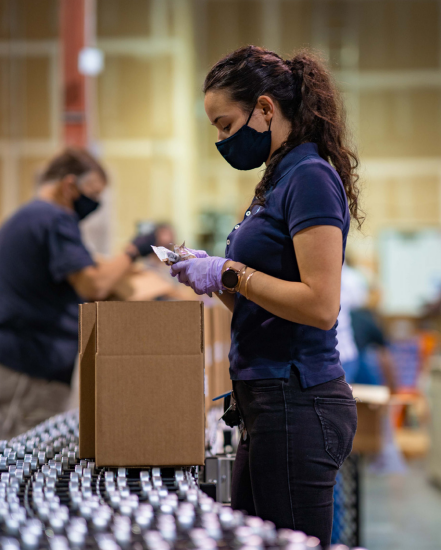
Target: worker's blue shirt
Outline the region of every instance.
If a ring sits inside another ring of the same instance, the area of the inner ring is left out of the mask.
[[[242,222],[236,225],[227,240],[226,257],[279,279],[300,282],[301,278],[292,239],[296,233],[310,226],[328,225],[340,228],[343,236],[343,258],[350,221],[347,199],[342,182],[334,168],[319,156],[316,144],[305,143],[290,151],[277,166],[273,179],[274,183],[267,195],[265,206],[254,205],[247,210]],[[235,297],[235,304],[232,322],[230,361],[230,373],[232,380],[244,380],[278,378],[289,378],[291,366],[295,366],[299,371],[303,387],[310,387],[344,375],[336,346],[337,324],[329,331],[285,320],[269,312],[238,293]]]
[[[93,260],[81,240],[77,215],[49,202],[34,200],[18,210],[0,229],[0,364],[33,377],[70,383],[78,347],[78,304],[82,301],[66,279],[71,274],[93,264]]]

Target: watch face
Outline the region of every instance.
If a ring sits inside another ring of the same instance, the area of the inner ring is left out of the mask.
[[[226,288],[230,288],[231,289],[235,287],[238,281],[238,276],[236,272],[230,269],[224,272],[222,276],[222,282]]]

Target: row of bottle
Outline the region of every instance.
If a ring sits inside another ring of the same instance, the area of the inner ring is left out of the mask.
[[[26,433],[9,441],[0,441],[0,549],[5,550],[63,550],[72,549],[125,550],[131,548],[138,550],[214,550],[218,549],[255,550],[283,549],[290,550],[320,550],[319,539],[286,529],[276,531],[274,524],[232,509],[214,501],[199,489],[197,468],[154,468],[139,470],[122,468],[112,469],[97,468],[93,460],[80,460],[78,449],[78,414],[74,411],[52,418]],[[334,550],[346,550],[345,546]]]

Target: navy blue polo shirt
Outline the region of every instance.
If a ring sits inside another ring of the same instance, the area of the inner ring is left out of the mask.
[[[301,278],[292,239],[296,233],[310,226],[329,225],[340,228],[343,236],[343,262],[347,236],[350,224],[350,216],[345,191],[339,176],[333,167],[319,156],[317,146],[312,143],[305,143],[295,148],[286,155],[276,168],[274,175],[274,185],[268,193],[265,206],[255,205],[247,209],[242,222],[238,223],[228,237],[225,257],[244,264],[264,273],[283,280],[300,282]],[[310,387],[344,375],[337,349],[337,324],[328,331],[282,319],[271,313],[237,293],[232,321],[230,358],[230,375],[232,380],[246,380],[276,378],[289,378],[291,367],[295,366],[299,371],[303,387]]]
[[[34,200],[18,210],[0,229],[0,364],[33,377],[69,383],[72,373],[78,348],[78,304],[82,301],[67,280],[68,275],[95,263],[81,240],[77,215],[49,202]]]

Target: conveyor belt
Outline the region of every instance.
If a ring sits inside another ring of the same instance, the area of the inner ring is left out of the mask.
[[[49,550],[84,549],[115,550],[132,548],[139,550],[202,549],[231,548],[249,550],[266,550],[286,547],[290,550],[319,549],[319,540],[291,530],[276,530],[273,524],[216,503],[198,488],[198,468],[181,468],[117,469],[97,468],[92,460],[80,460],[78,456],[78,412],[73,411],[52,418],[28,432],[9,441],[0,441],[0,546],[1,550],[36,549]]]

